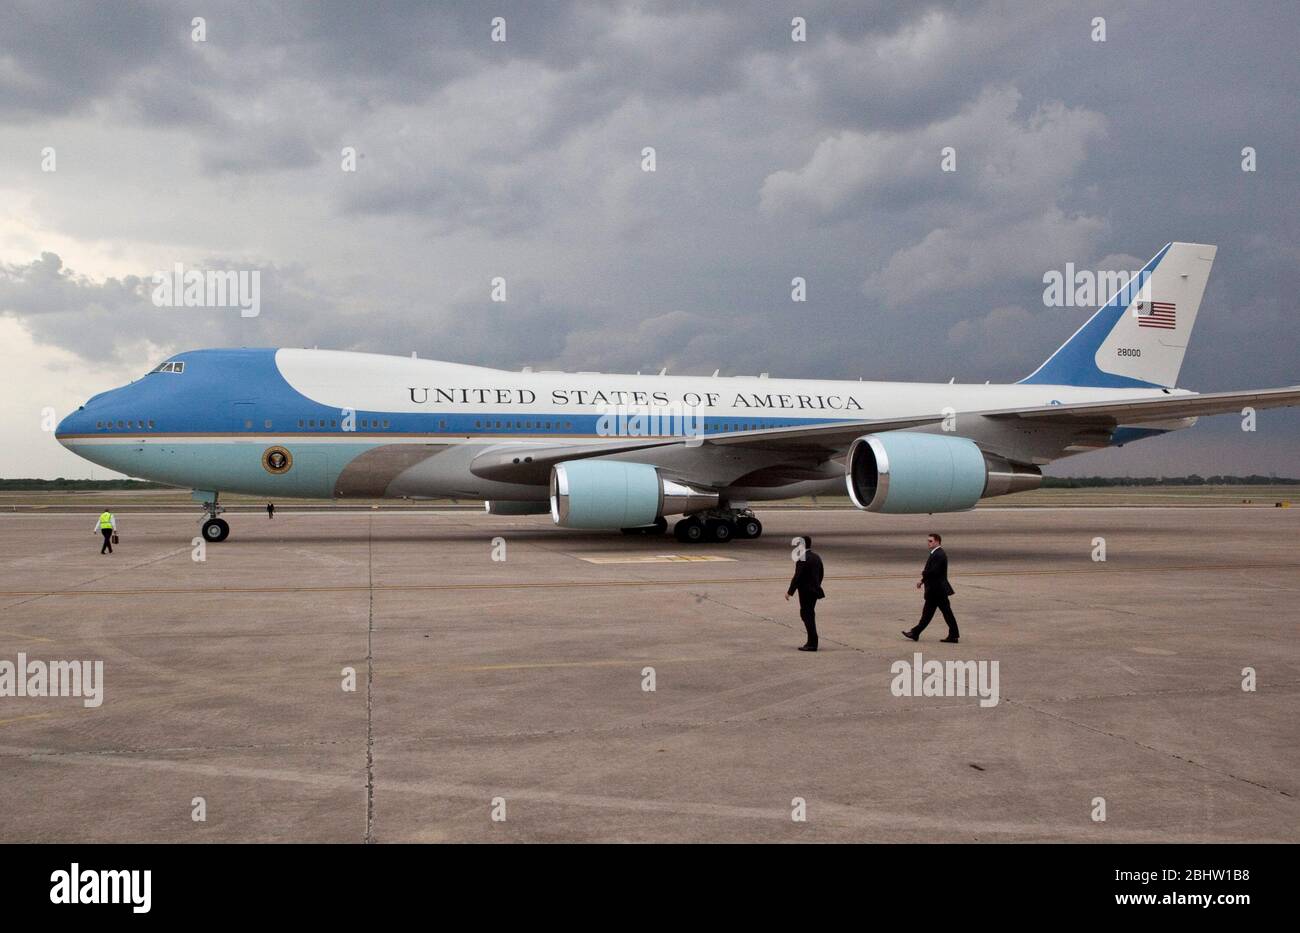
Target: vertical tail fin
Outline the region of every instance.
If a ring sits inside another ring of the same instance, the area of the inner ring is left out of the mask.
[[[1183,243],[1166,244],[1154,257],[1051,356],[1021,383],[1101,387],[1174,387],[1217,249],[1214,245]]]

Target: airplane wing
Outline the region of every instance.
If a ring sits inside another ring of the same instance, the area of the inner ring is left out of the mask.
[[[520,483],[543,484],[548,481],[551,467],[561,462],[654,448],[694,446],[762,451],[776,455],[785,453],[796,459],[825,458],[842,453],[852,441],[864,434],[924,426],[941,422],[946,415],[936,413],[903,418],[836,422],[795,427],[733,432],[692,439],[678,437],[637,440],[618,436],[604,443],[562,446],[506,445],[488,450],[474,459],[470,470],[483,478]],[[1037,424],[1113,427],[1240,411],[1243,407],[1268,408],[1300,405],[1300,386],[1271,389],[1167,396],[1118,401],[1084,402],[960,413],[959,418],[1018,419]]]
[[[1030,407],[964,412],[958,418],[983,417],[998,419],[1022,419],[1041,424],[1074,425],[1129,425],[1240,411],[1243,407],[1268,408],[1300,405],[1300,385],[1273,389],[1182,395],[1172,395],[1130,400],[1068,403]],[[900,420],[844,422],[787,429],[729,433],[708,438],[707,443],[761,446],[790,444],[802,448],[818,445],[841,449],[864,433],[921,426],[940,422],[945,416],[937,414]]]
[[[1109,421],[1119,424],[1132,424],[1241,411],[1244,407],[1265,408],[1294,406],[1300,404],[1300,386],[1273,389],[1182,395],[1125,401],[1079,403],[986,413],[992,417],[1044,420],[1062,423]]]

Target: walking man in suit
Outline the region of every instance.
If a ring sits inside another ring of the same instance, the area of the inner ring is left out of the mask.
[[[950,605],[949,598],[955,592],[949,583],[947,575],[948,559],[941,545],[941,535],[932,532],[928,537],[929,556],[916,587],[924,590],[924,607],[919,623],[912,629],[902,631],[903,635],[913,641],[919,640],[919,636],[933,618],[936,608],[940,611],[948,627],[948,636],[940,641],[954,644],[959,642],[959,631],[957,621]]]
[[[806,643],[798,650],[814,652],[818,650],[818,637],[815,618],[816,601],[826,596],[822,588],[824,570],[822,560],[819,555],[812,551],[812,538],[803,536],[801,549],[796,549],[795,570],[785,598],[787,602],[797,591],[799,600],[801,618],[805,626],[807,635]]]

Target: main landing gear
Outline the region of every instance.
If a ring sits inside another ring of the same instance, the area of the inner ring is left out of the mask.
[[[230,532],[230,528],[227,522],[217,517],[223,510],[218,503],[219,493],[213,493],[211,501],[203,501],[203,508],[209,518],[202,525],[201,533],[205,541],[216,543],[222,542],[228,538]]]
[[[762,532],[762,524],[749,509],[718,509],[694,514],[686,517],[676,523],[673,530],[675,538],[681,543],[725,543],[735,539],[751,539],[759,537]]]

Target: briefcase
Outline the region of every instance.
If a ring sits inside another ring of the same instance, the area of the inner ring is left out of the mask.
[[[112,544],[116,544],[120,543],[120,539],[118,534],[114,533],[112,536]]]

